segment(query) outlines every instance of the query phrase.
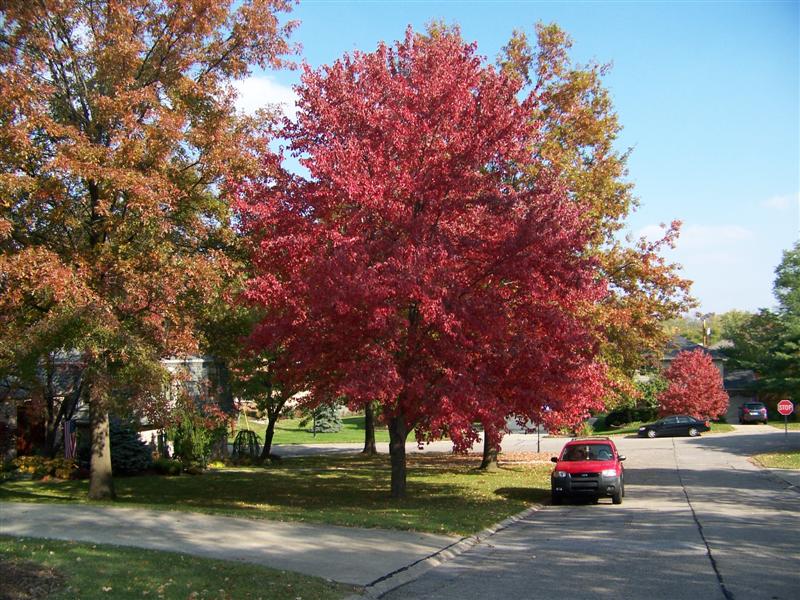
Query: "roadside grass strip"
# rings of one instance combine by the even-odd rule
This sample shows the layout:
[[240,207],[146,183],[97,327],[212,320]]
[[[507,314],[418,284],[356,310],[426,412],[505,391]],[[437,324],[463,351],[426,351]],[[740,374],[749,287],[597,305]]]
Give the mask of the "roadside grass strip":
[[488,473],[477,469],[480,459],[474,455],[460,456],[449,454],[409,455],[407,497],[401,501],[389,498],[390,466],[388,456],[322,456],[291,458],[263,467],[233,467],[209,471],[201,475],[116,477],[117,500],[113,502],[92,502],[87,499],[88,481],[7,481],[0,485],[0,501],[88,503],[110,506],[136,506],[142,508],[202,512],[247,518],[306,522],[358,527],[409,530],[442,534],[470,535],[544,500],[549,494],[549,474],[552,469],[547,457],[514,455],[514,460],[504,463],[501,454],[499,471]]
[[791,431],[800,431],[800,421],[790,421],[785,424],[783,420],[770,420],[768,424],[772,427],[782,430],[784,430],[785,426],[786,425],[786,428]]
[[800,450],[788,450],[779,452],[759,454],[752,457],[759,464],[766,468],[789,469],[800,469]]
[[199,600],[267,599],[274,600],[337,600],[353,594],[358,588],[322,579],[245,563],[207,559],[175,553],[97,544],[0,536],[0,598],[46,598],[54,600],[136,599]]

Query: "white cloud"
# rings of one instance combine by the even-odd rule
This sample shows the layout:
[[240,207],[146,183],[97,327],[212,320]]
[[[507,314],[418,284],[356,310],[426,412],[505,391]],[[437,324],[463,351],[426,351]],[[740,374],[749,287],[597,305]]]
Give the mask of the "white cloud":
[[[685,225],[681,228],[679,237],[676,244],[676,250],[680,252],[712,251],[718,254],[725,249],[734,246],[739,246],[743,243],[754,238],[753,232],[743,226],[730,224],[732,225]],[[664,233],[664,228],[658,225],[649,225],[640,229],[637,233],[637,237],[644,237],[650,241],[654,241],[662,237]]]
[[[668,262],[682,265],[681,275],[695,282],[692,286],[692,294],[701,301],[703,311],[722,312],[733,308],[752,310],[772,304],[771,292],[772,268],[763,266],[774,264],[772,257],[765,259],[765,242],[749,228],[734,224],[707,225],[695,224],[685,224],[682,228],[674,250],[667,248],[662,253]],[[653,241],[663,236],[663,228],[656,225],[649,225],[638,230],[636,234]]]
[[784,211],[796,207],[800,207],[800,192],[796,194],[776,195],[764,200],[760,203],[761,207],[780,211]]
[[237,110],[249,114],[253,114],[261,108],[278,105],[291,120],[295,117],[297,108],[296,103],[297,97],[292,88],[281,84],[267,76],[252,76],[236,81],[232,84],[237,92],[236,106]]
[[753,239],[754,235],[752,231],[740,225],[689,225],[682,228],[680,237],[677,242],[677,248],[682,251],[713,251],[718,253],[727,249],[736,249],[744,247],[743,243]]

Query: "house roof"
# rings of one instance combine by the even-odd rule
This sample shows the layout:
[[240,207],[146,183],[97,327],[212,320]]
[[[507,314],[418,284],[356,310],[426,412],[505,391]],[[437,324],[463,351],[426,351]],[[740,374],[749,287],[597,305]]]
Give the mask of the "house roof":
[[711,356],[712,360],[718,360],[723,361],[727,360],[719,350],[713,347],[706,347],[701,344],[695,343],[682,336],[675,336],[668,342],[663,356],[663,360],[672,360],[680,353],[686,351],[690,352],[698,349]]
[[751,370],[735,370],[726,373],[724,377],[724,385],[725,389],[730,391],[737,390],[748,390],[756,381],[755,373]]

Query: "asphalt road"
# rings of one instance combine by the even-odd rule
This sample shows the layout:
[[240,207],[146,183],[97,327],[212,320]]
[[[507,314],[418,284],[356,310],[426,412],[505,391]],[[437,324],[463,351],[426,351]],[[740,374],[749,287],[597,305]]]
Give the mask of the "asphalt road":
[[[615,507],[608,499],[596,504],[570,504],[546,507],[463,554],[383,596],[387,599],[552,599],[571,598],[658,599],[800,599],[800,489],[746,461],[749,455],[786,446],[782,432],[763,426],[748,426],[726,435],[707,435],[700,438],[618,439],[619,450],[626,455],[626,497],[623,504]],[[800,433],[793,433],[787,443],[800,448]]]

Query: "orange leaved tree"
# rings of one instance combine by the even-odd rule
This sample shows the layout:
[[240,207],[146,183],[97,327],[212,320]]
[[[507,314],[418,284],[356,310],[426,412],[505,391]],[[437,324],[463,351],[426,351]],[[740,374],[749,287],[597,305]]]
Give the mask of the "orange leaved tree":
[[265,141],[262,119],[237,116],[230,80],[246,76],[250,65],[279,67],[293,48],[286,42],[294,23],[279,19],[292,6],[288,0],[95,0],[9,0],[0,4],[0,300],[0,321],[4,333],[0,348],[0,375],[17,375],[24,363],[36,363],[38,352],[50,346],[79,350],[91,416],[92,446],[90,498],[108,498],[114,495],[110,458],[108,413],[113,397],[146,398],[161,385],[160,357],[194,351],[199,342],[195,326],[198,308],[221,291],[231,270],[225,250],[231,241],[228,207],[219,184],[226,179],[249,171]]

